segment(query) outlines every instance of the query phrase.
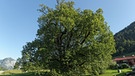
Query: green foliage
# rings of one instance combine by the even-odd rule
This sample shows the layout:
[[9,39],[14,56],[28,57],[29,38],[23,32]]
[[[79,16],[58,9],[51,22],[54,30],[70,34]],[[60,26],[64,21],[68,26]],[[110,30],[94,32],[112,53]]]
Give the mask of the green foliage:
[[[40,51],[40,49],[42,49],[41,47],[39,50],[40,45],[41,45],[40,40],[36,39],[36,40],[32,42],[28,42],[27,45],[26,44],[23,48],[21,62],[22,60],[22,69],[25,71],[30,71],[31,72],[36,71],[39,72],[37,71],[45,68],[44,66],[41,66],[43,65],[39,63],[44,63],[45,57],[43,57],[43,53],[44,55],[43,51]],[[42,56],[42,58],[39,57]]]
[[21,60],[22,62],[21,58],[18,58],[16,61],[14,68],[15,69],[21,69],[22,64]]
[[135,34],[134,36],[135,32],[135,22],[132,23],[124,29],[120,31],[114,35],[116,43],[116,48],[117,52],[112,56],[121,56],[126,54],[131,53],[135,51]]
[[39,28],[37,32],[37,37],[34,41],[30,42],[29,42],[23,47],[22,54],[22,68],[26,71],[34,71],[36,70],[37,72],[44,69],[48,69],[51,71],[47,74],[54,76],[75,76],[84,75],[87,73],[91,76],[98,76],[99,74],[104,72],[110,62],[111,58],[111,53],[112,55],[115,51],[115,45],[113,35],[106,23],[102,14],[103,13],[102,9],[99,9],[95,12],[94,12],[90,10],[84,10],[82,11],[73,7],[74,3],[75,2],[72,2],[58,1],[58,4],[57,4],[55,9],[52,9],[46,6],[42,5],[41,4],[42,8],[39,11],[43,14],[38,18]]
[[111,61],[109,64],[108,70],[109,69],[115,70],[118,69],[117,65],[115,61]]
[[118,66],[119,69],[123,69],[130,68],[130,66],[128,64],[124,63]]

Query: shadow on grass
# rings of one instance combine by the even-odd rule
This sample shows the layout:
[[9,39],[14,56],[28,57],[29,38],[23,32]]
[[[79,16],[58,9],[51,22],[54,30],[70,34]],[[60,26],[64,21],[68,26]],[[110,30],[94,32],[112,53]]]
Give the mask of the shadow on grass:
[[119,73],[121,74],[117,74],[116,76],[125,76],[126,73]]

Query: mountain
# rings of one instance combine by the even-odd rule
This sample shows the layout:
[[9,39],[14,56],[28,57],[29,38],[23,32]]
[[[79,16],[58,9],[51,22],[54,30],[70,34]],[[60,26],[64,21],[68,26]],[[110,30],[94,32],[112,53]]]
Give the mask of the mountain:
[[16,62],[14,59],[10,58],[6,58],[2,60],[0,60],[0,67],[2,67],[4,69],[8,70],[13,69]]
[[132,54],[130,53],[135,53],[135,22],[132,22],[130,25],[125,28],[114,35],[115,40],[116,44],[116,48],[117,52],[112,56],[122,56],[126,54],[130,54],[128,53]]

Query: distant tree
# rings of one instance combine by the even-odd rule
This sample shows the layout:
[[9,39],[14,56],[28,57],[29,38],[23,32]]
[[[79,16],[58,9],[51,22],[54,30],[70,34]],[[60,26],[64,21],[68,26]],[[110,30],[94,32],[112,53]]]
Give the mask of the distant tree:
[[54,72],[56,76],[57,73],[57,75],[72,76],[82,75],[83,74],[88,73],[92,76],[96,75],[97,76],[101,73],[107,68],[109,63],[111,59],[111,53],[112,55],[115,51],[115,45],[113,35],[106,23],[102,14],[103,13],[102,9],[99,9],[95,12],[94,12],[90,10],[84,10],[82,11],[73,7],[74,3],[75,2],[66,2],[63,0],[58,2],[55,9],[52,9],[44,5],[41,6],[43,7],[39,10],[42,14],[39,18],[38,20],[39,24],[39,28],[37,32],[37,39],[36,39],[32,42],[26,43],[28,44],[23,47],[22,55],[23,67],[25,70],[31,70],[39,68],[42,69],[49,69],[53,76]]

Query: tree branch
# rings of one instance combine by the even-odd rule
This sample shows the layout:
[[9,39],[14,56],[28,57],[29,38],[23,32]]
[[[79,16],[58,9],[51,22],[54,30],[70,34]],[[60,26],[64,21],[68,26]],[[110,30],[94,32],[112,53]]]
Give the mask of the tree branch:
[[81,43],[79,44],[83,44],[87,38],[90,34],[90,33],[89,31],[87,35],[85,35],[85,36]]

